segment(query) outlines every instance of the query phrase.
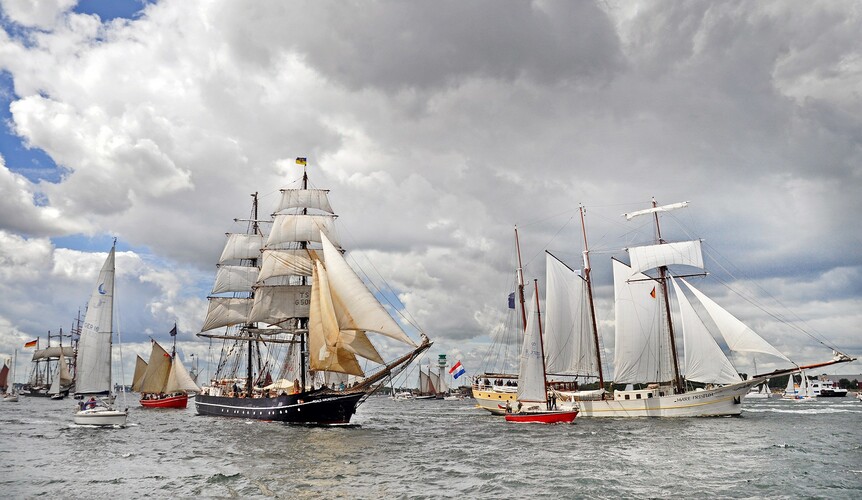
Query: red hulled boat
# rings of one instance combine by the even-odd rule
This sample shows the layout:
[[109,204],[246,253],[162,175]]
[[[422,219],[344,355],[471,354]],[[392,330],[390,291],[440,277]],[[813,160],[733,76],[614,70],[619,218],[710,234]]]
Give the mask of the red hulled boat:
[[143,407],[152,408],[176,408],[183,409],[187,407],[188,395],[184,393],[182,394],[174,395],[151,399],[141,399],[140,403]]
[[567,411],[562,410],[558,411],[536,412],[513,413],[507,414],[505,416],[506,421],[526,423],[571,423],[576,417],[579,411],[575,410]]

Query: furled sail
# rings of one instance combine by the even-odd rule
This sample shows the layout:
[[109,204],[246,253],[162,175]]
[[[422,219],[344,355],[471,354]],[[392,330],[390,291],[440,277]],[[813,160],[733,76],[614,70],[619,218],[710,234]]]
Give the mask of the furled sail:
[[690,241],[633,247],[628,249],[631,265],[631,271],[632,275],[651,269],[672,265],[685,265],[700,268],[704,268],[700,239]]
[[43,359],[51,359],[60,357],[61,353],[65,356],[74,358],[75,354],[74,348],[70,346],[52,346],[47,348],[38,350],[34,352],[32,360],[37,361]]
[[259,272],[258,267],[245,266],[219,265],[212,293],[214,294],[230,292],[251,292],[253,286],[257,279]]
[[281,189],[282,197],[276,209],[276,212],[293,208],[308,208],[323,211],[331,214],[334,213],[329,202],[328,197],[329,190],[319,189]]
[[715,323],[730,349],[739,352],[758,352],[778,357],[792,363],[792,361],[734,316],[684,280],[681,280],[702,304]]
[[140,392],[140,388],[148,365],[146,361],[138,355],[136,358],[136,364],[134,373],[133,378],[131,390],[134,392]]
[[743,381],[736,370],[725,355],[676,282],[672,279],[673,288],[680,308],[681,322],[684,343],[685,377],[688,380],[705,383],[724,384],[731,384]]
[[201,330],[203,332],[221,327],[235,325],[247,322],[252,305],[252,298],[209,297],[209,306],[205,322]]
[[111,354],[112,332],[113,298],[115,267],[115,247],[112,247],[104,264],[99,274],[98,283],[89,300],[78,346],[76,363],[77,377],[75,390],[77,394],[91,394],[108,393],[111,389]]
[[661,329],[661,316],[659,304],[662,300],[659,288],[649,277],[640,273],[632,275],[630,267],[614,259],[613,264],[615,299],[615,370],[614,383],[639,383],[668,381],[674,379],[672,362],[667,344],[667,335]]
[[325,234],[333,244],[338,245],[334,230],[334,215],[312,215],[290,214],[281,214],[274,217],[272,230],[267,238],[266,247],[271,249],[276,248],[283,244],[301,242],[321,242],[321,234]]
[[547,372],[552,374],[593,375],[598,373],[598,367],[596,362],[595,345],[590,325],[590,313],[586,295],[585,281],[575,272],[550,254],[546,252],[546,307],[544,336]]
[[542,347],[536,307],[535,290],[530,303],[532,304],[527,318],[527,323],[520,355],[520,366],[519,371],[517,400],[524,402],[545,402],[547,397],[545,383]]
[[165,351],[157,342],[153,341],[150,356],[140,389],[140,393],[165,393],[165,387],[171,368],[172,362],[170,354]]
[[227,233],[228,238],[222,254],[218,262],[220,264],[230,261],[245,259],[258,259],[263,243],[263,236],[258,234]]
[[262,253],[262,260],[259,274],[256,279],[260,282],[272,277],[281,276],[312,276],[313,260],[323,258],[314,249],[295,249],[273,250],[265,249]]

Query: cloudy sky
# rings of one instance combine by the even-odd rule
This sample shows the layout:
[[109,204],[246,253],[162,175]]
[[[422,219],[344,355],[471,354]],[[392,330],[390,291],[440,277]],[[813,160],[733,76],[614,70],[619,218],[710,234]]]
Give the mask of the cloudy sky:
[[[831,354],[815,337],[852,354],[862,354],[862,243],[858,221],[862,208],[862,11],[856,3],[822,1],[724,2],[535,1],[405,2],[286,1],[0,0],[0,295],[0,356],[49,331],[67,330],[87,299],[113,236],[118,237],[118,305],[126,365],[148,350],[147,335],[163,338],[176,320],[183,350],[206,358],[208,344],[197,339],[225,232],[245,230],[232,219],[249,215],[250,193],[260,192],[262,207],[273,207],[280,188],[294,185],[302,172],[293,159],[306,156],[312,185],[330,189],[343,246],[397,292],[409,312],[436,343],[430,355],[446,353],[476,371],[505,315],[514,272],[514,225],[519,227],[527,278],[543,278],[545,248],[578,268],[582,245],[576,207],[585,204],[604,346],[613,350],[613,322],[610,257],[626,259],[624,247],[653,238],[649,220],[626,221],[620,214],[658,203],[691,202],[689,207],[661,219],[667,239],[704,238],[708,272],[731,287],[706,279],[695,283],[799,363],[823,360]],[[860,373],[858,362],[831,372]]]

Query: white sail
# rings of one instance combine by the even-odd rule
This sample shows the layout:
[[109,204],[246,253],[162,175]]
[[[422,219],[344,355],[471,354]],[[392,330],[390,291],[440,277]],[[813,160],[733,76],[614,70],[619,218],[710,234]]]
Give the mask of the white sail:
[[252,287],[257,279],[259,272],[258,267],[245,266],[219,265],[212,293],[214,294],[230,292],[252,292]]
[[685,379],[702,383],[731,384],[743,381],[736,370],[725,355],[676,282],[672,278],[672,284],[679,304],[684,344]]
[[48,392],[50,394],[58,394],[64,390],[68,389],[69,386],[73,380],[69,370],[65,356],[59,356],[54,378]]
[[674,379],[672,362],[666,333],[661,330],[661,293],[656,283],[643,274],[632,275],[630,267],[614,259],[613,264],[615,299],[615,370],[614,383],[639,383],[668,381]]
[[330,290],[337,299],[335,304],[339,328],[346,330],[357,330],[377,332],[412,346],[416,345],[393,319],[347,263],[339,250],[334,245],[324,234],[322,238],[323,249]]
[[111,389],[111,360],[113,300],[115,265],[115,247],[112,247],[98,277],[97,285],[90,298],[81,331],[76,361],[76,394],[85,394],[108,393]]
[[273,250],[265,249],[262,253],[262,260],[259,274],[256,279],[260,282],[272,277],[281,276],[312,276],[313,260],[322,258],[315,250],[309,249],[295,249]]
[[259,258],[260,251],[263,245],[263,236],[258,234],[229,233],[223,252],[218,262],[220,264],[230,261],[245,259],[255,259]]
[[282,197],[276,209],[276,212],[293,208],[306,208],[320,210],[331,214],[334,213],[329,202],[328,197],[329,190],[319,189],[281,189]]
[[676,265],[685,265],[700,268],[704,267],[700,240],[687,241],[643,246],[629,248],[630,264],[632,275],[641,272],[663,266]]
[[235,325],[247,322],[252,305],[252,298],[209,297],[209,306],[206,318],[203,326],[201,330],[203,332],[217,328],[222,327]]
[[598,373],[595,351],[595,344],[591,327],[589,306],[587,301],[585,281],[578,274],[550,254],[546,252],[546,298],[544,339],[547,372],[553,374],[568,374],[593,375]]
[[768,354],[778,357],[792,363],[793,362],[750,328],[690,284],[686,280],[681,280],[702,304],[715,323],[730,349],[739,352],[756,352]]
[[545,402],[547,398],[543,360],[543,351],[541,341],[540,329],[538,323],[539,319],[536,309],[535,290],[530,302],[531,306],[527,319],[527,325],[521,350],[519,371],[517,400],[524,402]]
[[266,248],[276,248],[280,245],[287,243],[304,242],[321,242],[321,233],[325,234],[334,245],[339,245],[334,232],[334,215],[310,215],[282,214],[276,216],[273,222],[273,227],[266,242]]
[[160,394],[166,392],[165,387],[171,370],[172,362],[170,354],[157,342],[153,341],[151,347],[151,353],[140,386],[140,393]]
[[168,377],[164,392],[166,393],[183,392],[198,392],[201,390],[192,379],[188,372],[178,358],[175,356],[172,363],[170,373]]
[[246,320],[251,323],[260,322],[272,325],[282,324],[286,319],[309,316],[309,308],[311,293],[311,285],[285,285],[283,286],[261,286],[256,288],[253,306]]
[[430,381],[431,389],[430,393],[437,393],[442,392],[440,388],[440,379],[437,373],[432,372],[431,368],[429,365],[428,373]]

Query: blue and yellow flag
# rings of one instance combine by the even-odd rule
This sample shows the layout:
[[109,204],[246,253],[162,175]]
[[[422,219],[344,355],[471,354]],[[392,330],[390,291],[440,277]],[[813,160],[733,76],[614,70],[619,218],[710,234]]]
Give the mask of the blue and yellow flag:
[[303,157],[297,157],[296,159],[296,163],[300,165],[306,166],[307,164],[307,158]]

